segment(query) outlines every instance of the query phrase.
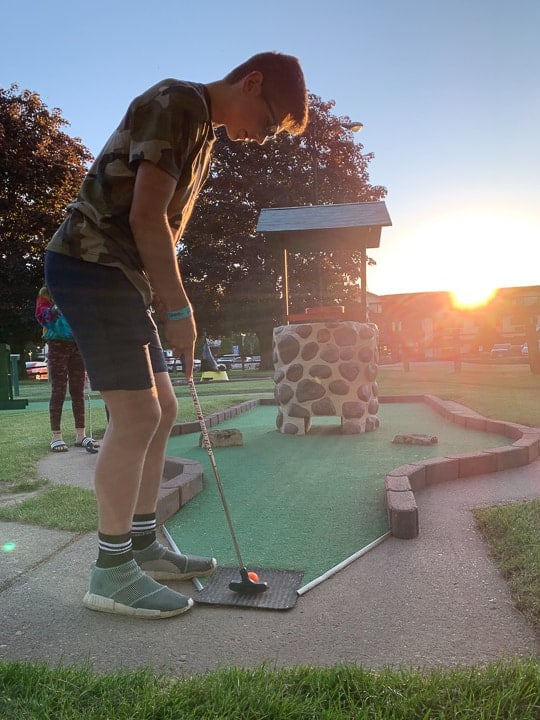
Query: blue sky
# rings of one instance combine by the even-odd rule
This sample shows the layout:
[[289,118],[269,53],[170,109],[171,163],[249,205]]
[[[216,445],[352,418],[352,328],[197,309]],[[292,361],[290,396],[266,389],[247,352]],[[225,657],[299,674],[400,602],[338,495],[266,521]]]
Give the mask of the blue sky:
[[205,4],[182,0],[94,0],[90,3],[62,0],[21,0],[3,3],[0,31],[0,87],[15,83],[38,93],[49,107],[58,107],[70,125],[66,130],[96,154],[123,114],[130,99],[161,78],[170,77],[206,82],[217,79],[255,52],[277,49],[300,57],[310,90],[326,100],[335,100],[335,114],[364,122],[364,130],[354,138],[376,156],[370,165],[371,182],[388,187],[387,206],[394,226],[383,230],[380,248],[370,252],[378,264],[368,272],[368,289],[379,294],[540,284],[540,2],[536,0],[409,0],[339,0],[323,5],[305,0],[224,3],[208,0]]

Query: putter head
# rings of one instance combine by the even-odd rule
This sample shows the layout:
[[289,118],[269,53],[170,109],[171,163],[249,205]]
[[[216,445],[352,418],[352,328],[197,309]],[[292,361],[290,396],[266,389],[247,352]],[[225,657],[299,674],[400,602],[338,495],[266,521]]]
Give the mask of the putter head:
[[241,581],[233,581],[229,583],[229,589],[240,594],[259,594],[268,590],[268,584],[263,582],[255,582],[249,578],[247,569],[245,567],[240,569]]

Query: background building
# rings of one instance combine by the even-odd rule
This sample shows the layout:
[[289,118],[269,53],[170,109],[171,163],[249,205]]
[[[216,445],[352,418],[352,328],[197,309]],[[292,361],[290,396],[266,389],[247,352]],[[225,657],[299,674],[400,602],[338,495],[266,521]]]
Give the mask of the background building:
[[470,308],[458,308],[450,292],[431,292],[377,296],[370,293],[368,297],[369,319],[379,326],[381,355],[396,362],[405,359],[430,360],[452,359],[458,356],[481,356],[489,353],[495,344],[509,344],[507,356],[524,358],[532,344],[538,346],[540,323],[540,286],[500,288],[486,305]]

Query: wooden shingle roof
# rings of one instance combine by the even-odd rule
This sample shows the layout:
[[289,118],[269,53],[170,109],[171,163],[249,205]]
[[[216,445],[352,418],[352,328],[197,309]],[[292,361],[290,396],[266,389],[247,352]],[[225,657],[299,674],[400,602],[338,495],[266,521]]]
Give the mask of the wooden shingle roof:
[[261,210],[257,226],[257,231],[265,234],[269,240],[275,240],[284,248],[294,251],[323,251],[341,248],[354,249],[379,247],[380,242],[381,228],[392,224],[385,204],[382,200],[372,202],[292,207],[288,208],[268,208]]

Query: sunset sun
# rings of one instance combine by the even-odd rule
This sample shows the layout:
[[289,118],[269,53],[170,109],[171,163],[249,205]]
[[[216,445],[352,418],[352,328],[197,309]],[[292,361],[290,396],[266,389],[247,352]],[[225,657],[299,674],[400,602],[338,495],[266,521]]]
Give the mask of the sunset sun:
[[488,285],[484,285],[478,282],[471,281],[463,284],[462,286],[455,286],[451,291],[452,301],[455,307],[462,308],[470,308],[484,305],[488,303],[495,294],[496,289]]

